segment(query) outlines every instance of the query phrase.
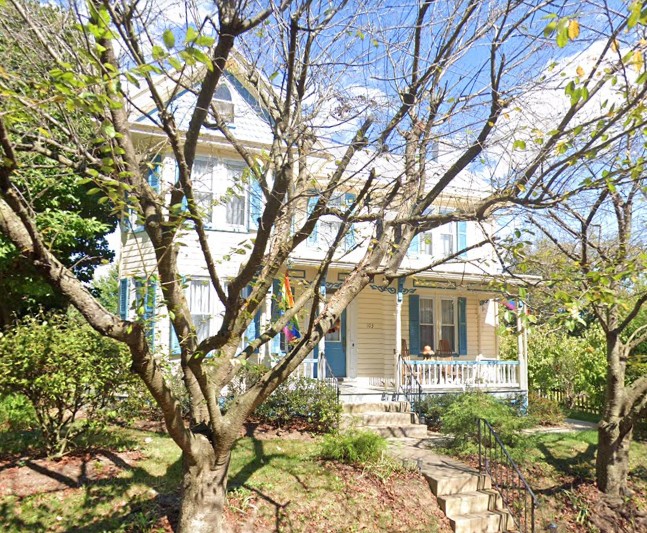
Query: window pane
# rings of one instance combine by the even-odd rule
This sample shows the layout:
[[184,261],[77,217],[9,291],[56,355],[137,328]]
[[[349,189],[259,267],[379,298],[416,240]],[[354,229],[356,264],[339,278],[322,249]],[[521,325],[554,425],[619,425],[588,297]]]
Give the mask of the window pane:
[[452,326],[443,325],[441,329],[441,338],[449,343],[452,352],[456,352],[455,345],[455,328],[452,324]]
[[212,192],[212,175],[214,163],[211,159],[195,159],[192,169],[191,177],[193,185],[196,190]]
[[196,314],[192,314],[191,317],[196,330],[198,342],[200,342],[205,339],[209,336],[209,315]]
[[454,300],[441,300],[442,324],[454,325],[454,320],[455,316],[454,309]]
[[192,280],[189,285],[189,293],[188,297],[190,310],[193,314],[210,315],[210,291],[209,282],[206,280]]
[[208,222],[212,222],[212,215],[213,207],[212,194],[209,192],[204,192],[194,191],[194,197],[195,201],[204,221]]
[[426,346],[434,347],[435,345],[434,341],[433,326],[431,325],[420,325],[420,346],[421,350]]
[[241,226],[245,225],[245,198],[241,196],[232,196],[229,200],[226,206],[226,220],[227,224]]
[[426,233],[422,233],[419,238],[420,238],[420,253],[427,255],[433,255],[432,246],[432,235],[430,231]]
[[453,235],[449,234],[441,234],[441,242],[444,256],[453,255],[454,251]]
[[420,298],[420,323],[433,325],[433,299]]

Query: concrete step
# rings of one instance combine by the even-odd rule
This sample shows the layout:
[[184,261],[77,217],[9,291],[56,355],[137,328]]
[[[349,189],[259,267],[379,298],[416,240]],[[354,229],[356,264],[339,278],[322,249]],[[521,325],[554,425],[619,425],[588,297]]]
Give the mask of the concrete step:
[[363,412],[355,414],[342,414],[340,424],[342,428],[349,427],[378,426],[408,425],[417,422],[416,416],[409,412]]
[[464,514],[454,517],[449,517],[450,524],[455,533],[496,533],[506,530],[506,524],[507,516],[503,513],[495,511],[482,511],[484,512]]
[[342,404],[343,412],[349,414],[359,414],[369,412],[392,412],[407,413],[411,411],[408,402],[379,402],[375,401],[368,403],[346,403]]
[[427,428],[425,425],[415,424],[408,424],[410,425],[392,426],[386,427],[366,426],[365,429],[373,431],[387,438],[400,437],[423,439],[427,437]]
[[429,484],[435,496],[441,496],[457,494],[467,492],[473,492],[491,488],[491,482],[488,476],[473,473],[457,471],[450,468],[445,469],[439,468],[425,468],[423,464],[422,472]]
[[444,513],[449,517],[492,510],[502,510],[502,502],[500,494],[494,490],[487,490],[485,489],[480,491],[464,492],[457,494],[449,494],[441,495],[437,497],[440,506]]

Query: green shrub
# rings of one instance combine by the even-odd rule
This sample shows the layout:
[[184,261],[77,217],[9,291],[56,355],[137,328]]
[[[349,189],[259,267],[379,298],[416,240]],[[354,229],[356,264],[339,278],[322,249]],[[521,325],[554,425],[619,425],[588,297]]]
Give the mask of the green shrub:
[[498,433],[503,443],[509,446],[522,446],[525,441],[521,436],[520,430],[530,426],[530,420],[526,417],[520,416],[515,410],[503,401],[483,392],[469,392],[461,395],[453,401],[441,416],[442,432],[452,436],[454,440],[453,445],[460,448],[469,448],[478,444],[478,434],[477,419],[482,418],[487,420]]
[[9,431],[14,432],[30,430],[36,425],[36,414],[30,402],[24,395],[18,394],[7,394],[0,397],[0,431]]
[[420,403],[418,412],[425,417],[425,421],[428,427],[433,430],[438,431],[441,429],[441,422],[442,416],[446,409],[461,395],[452,393],[453,394],[441,394],[427,395]]
[[[28,399],[34,409],[42,439],[42,448],[49,454],[63,454],[73,441],[74,437],[87,428],[101,423],[103,415],[113,400],[113,394],[135,377],[129,371],[129,355],[125,347],[97,333],[76,313],[64,314],[51,313],[27,317],[0,335],[0,394],[22,394]],[[80,412],[84,415],[84,423],[75,423]]]
[[542,397],[536,393],[531,392],[529,396],[528,415],[535,424],[542,425],[557,425],[562,423],[565,418],[564,414],[558,402],[554,400]]
[[[297,426],[303,429],[323,433],[332,431],[338,426],[341,410],[335,390],[322,381],[305,377],[291,377],[277,388],[264,403],[257,407],[253,416],[260,422],[280,427],[289,426]],[[239,394],[255,383],[267,369],[258,365],[247,365],[240,373],[237,378],[230,386],[230,394],[226,400],[225,405],[232,400],[234,394]]]
[[382,457],[387,447],[387,443],[385,438],[375,433],[368,431],[354,430],[350,430],[345,432],[326,435],[322,444],[320,456],[325,459],[332,460],[354,465],[365,465],[377,463]]

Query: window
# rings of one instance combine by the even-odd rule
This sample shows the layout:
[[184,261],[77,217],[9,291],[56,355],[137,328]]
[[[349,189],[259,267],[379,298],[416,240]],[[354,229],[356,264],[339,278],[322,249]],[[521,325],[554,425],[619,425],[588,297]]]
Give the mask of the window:
[[435,349],[434,334],[434,300],[427,298],[420,298],[420,347],[423,348],[428,345]]
[[440,237],[442,252],[443,256],[449,256],[455,253],[454,239],[455,227],[456,226],[452,223],[446,224],[441,227],[441,232]]
[[213,174],[215,163],[214,159],[199,158],[194,161],[191,177],[194,189],[194,198],[198,208],[207,226],[210,226],[213,219]]
[[220,83],[216,88],[213,99],[216,109],[223,121],[230,124],[234,122],[234,105],[232,99],[231,92],[225,83]]
[[456,353],[456,308],[454,300],[444,299],[440,301],[441,313],[441,341],[446,341],[449,345],[450,350],[452,353]]
[[432,232],[431,231],[427,232],[419,234],[419,253],[423,255],[427,255],[432,256],[433,254],[433,247]]
[[228,226],[234,229],[239,229],[246,228],[247,214],[247,202],[243,180],[242,181],[243,168],[238,166],[227,165],[227,187],[225,206],[225,221]]
[[408,298],[409,312],[409,344],[411,353],[421,353],[426,345],[431,346],[435,352],[445,355],[467,355],[467,298],[463,297],[449,298],[445,295],[433,297],[422,297],[416,294],[410,294]]
[[193,279],[188,282],[186,295],[188,300],[192,320],[196,330],[198,342],[200,342],[208,337],[210,333],[211,303],[210,300],[210,284],[208,279]]
[[[321,249],[326,249],[331,247],[337,237],[342,223],[338,218],[333,215],[327,215],[319,219],[313,231],[310,235],[307,242],[309,246]],[[330,198],[327,206],[343,211],[347,210],[355,200],[355,195],[352,193],[344,193]],[[350,251],[355,245],[355,229],[352,224],[347,229],[346,233],[339,244],[338,249],[344,251]],[[308,214],[311,213],[318,200],[317,196],[313,196],[308,199]]]

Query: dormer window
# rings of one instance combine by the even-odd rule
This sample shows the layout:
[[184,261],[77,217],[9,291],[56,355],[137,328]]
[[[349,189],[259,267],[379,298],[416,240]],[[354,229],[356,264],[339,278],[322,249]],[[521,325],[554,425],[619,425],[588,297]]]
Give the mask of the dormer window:
[[214,104],[220,116],[224,122],[230,124],[234,122],[234,106],[230,89],[223,82],[217,86],[213,99]]

